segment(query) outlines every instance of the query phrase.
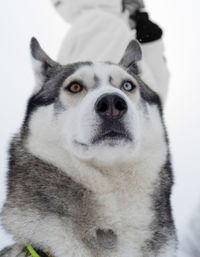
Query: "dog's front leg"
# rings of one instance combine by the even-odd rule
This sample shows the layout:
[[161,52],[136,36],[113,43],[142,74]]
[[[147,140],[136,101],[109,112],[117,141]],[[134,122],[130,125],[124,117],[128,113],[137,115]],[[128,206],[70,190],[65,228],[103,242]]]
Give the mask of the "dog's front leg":
[[12,245],[3,249],[4,250],[0,251],[0,257],[31,257],[31,255],[28,251],[26,247],[25,247],[21,245],[16,244]]

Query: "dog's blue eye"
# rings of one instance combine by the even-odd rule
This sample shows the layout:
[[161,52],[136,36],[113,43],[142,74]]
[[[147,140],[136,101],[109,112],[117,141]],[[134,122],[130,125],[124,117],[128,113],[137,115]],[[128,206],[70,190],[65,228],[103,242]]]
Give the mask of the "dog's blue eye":
[[124,90],[128,91],[132,91],[135,87],[131,82],[124,82],[122,86]]

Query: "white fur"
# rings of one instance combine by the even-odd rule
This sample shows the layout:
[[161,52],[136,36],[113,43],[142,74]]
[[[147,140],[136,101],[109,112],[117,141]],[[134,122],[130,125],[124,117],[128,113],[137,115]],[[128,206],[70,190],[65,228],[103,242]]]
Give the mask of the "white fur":
[[35,86],[33,92],[33,94],[36,94],[42,87],[44,80],[44,76],[41,74],[42,64],[41,62],[32,57],[31,58],[32,64],[35,75]]
[[[35,210],[26,210],[22,212],[20,209],[14,208],[5,218],[5,222],[7,218],[12,224],[9,231],[15,235],[17,233],[17,240],[23,245],[26,243],[33,245],[36,245],[45,251],[50,251],[54,255],[58,257],[70,257],[74,256],[79,257],[87,256],[90,257],[89,253],[77,239],[73,237],[72,228],[70,223],[65,222],[54,215],[43,216],[41,219],[41,213],[39,213]],[[23,217],[23,228],[18,221]],[[32,223],[34,219],[34,224]]]
[[[129,78],[129,75],[119,67],[100,64],[87,68],[100,78],[101,84],[98,88],[94,88],[70,107],[56,116],[52,105],[45,107],[38,108],[32,116],[30,123],[30,135],[27,141],[27,149],[33,154],[44,160],[49,162],[58,167],[75,181],[82,184],[94,193],[99,207],[97,224],[101,227],[111,229],[117,232],[119,242],[117,248],[109,252],[109,257],[142,257],[140,249],[144,241],[152,235],[149,226],[153,220],[151,208],[151,198],[159,172],[166,159],[167,149],[163,128],[157,106],[151,105],[147,105],[148,116],[145,115],[140,103],[139,91],[137,91],[130,96],[109,84],[108,78],[111,74],[117,82],[122,78]],[[120,143],[114,147],[110,147],[106,144],[93,146],[90,142],[94,129],[99,124],[97,115],[94,111],[94,103],[103,93],[116,92],[124,97],[128,105],[128,111],[126,115],[126,123],[127,127],[134,137],[133,143]],[[43,230],[48,233],[48,239],[46,242],[43,235],[35,235],[34,239],[37,243],[42,242],[55,252],[56,257],[89,256],[85,249],[62,224],[62,221],[51,216],[46,218],[45,222],[38,221],[38,226],[45,226]],[[79,141],[86,144],[86,146],[78,146],[74,144],[74,140]],[[85,74],[85,69],[77,71],[77,77],[81,74]],[[61,100],[64,101],[65,97],[65,92],[61,91]],[[162,257],[170,257],[166,250],[166,254],[162,254]],[[75,254],[72,249],[79,249]],[[87,82],[87,77],[81,76]],[[56,236],[58,241],[54,241]],[[72,252],[68,252],[70,248]]]

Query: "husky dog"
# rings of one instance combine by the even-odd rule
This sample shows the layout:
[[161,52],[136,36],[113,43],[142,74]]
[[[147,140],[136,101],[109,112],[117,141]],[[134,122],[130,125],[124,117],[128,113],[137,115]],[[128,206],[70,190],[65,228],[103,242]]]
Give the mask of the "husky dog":
[[14,236],[16,244],[3,250],[0,257],[31,256],[30,248],[39,254],[34,256],[76,257],[176,257],[176,234],[171,209],[170,196],[173,179],[167,135],[163,120],[162,105],[159,96],[146,85],[140,78],[138,62],[141,58],[141,49],[136,40],[130,42],[119,64],[105,63],[93,63],[89,62],[69,64],[64,66],[52,61],[41,48],[37,40],[33,38],[31,42],[31,51],[33,59],[37,85],[28,103],[25,119],[20,131],[13,139],[10,147],[10,151],[7,199],[3,209],[2,216],[3,223],[8,232]]

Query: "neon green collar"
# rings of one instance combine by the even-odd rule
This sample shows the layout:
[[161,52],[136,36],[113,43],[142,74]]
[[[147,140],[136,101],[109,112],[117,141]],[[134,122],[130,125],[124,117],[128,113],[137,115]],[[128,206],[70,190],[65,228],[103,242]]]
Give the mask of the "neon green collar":
[[31,246],[32,245],[27,244],[26,246],[28,250],[33,257],[40,257],[37,253]]
[[[31,256],[36,257],[40,257],[40,255],[33,249],[31,245],[27,244],[26,245],[26,246],[31,255]],[[55,257],[51,255],[47,252],[44,252],[47,257]]]

